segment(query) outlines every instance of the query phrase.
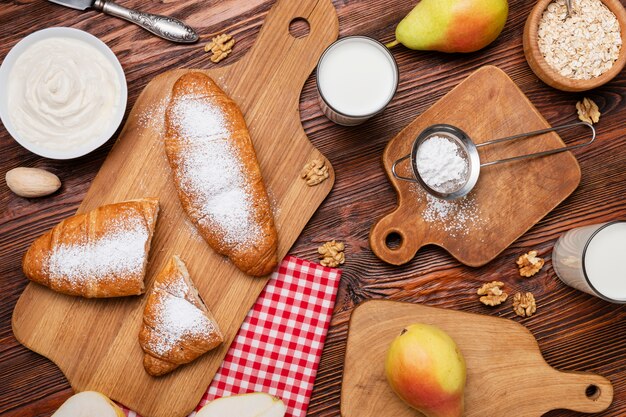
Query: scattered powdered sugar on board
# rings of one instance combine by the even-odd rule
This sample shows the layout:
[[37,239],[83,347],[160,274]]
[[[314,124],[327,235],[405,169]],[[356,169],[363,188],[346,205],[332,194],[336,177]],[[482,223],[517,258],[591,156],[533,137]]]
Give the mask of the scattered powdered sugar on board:
[[203,339],[215,331],[213,324],[204,313],[204,312],[188,301],[183,298],[176,297],[164,291],[159,290],[160,302],[155,303],[156,309],[154,331],[156,337],[151,337],[148,343],[149,349],[159,355],[165,355],[171,351],[181,340],[186,338]]
[[128,217],[118,219],[106,226],[111,230],[96,240],[71,244],[62,244],[54,247],[48,259],[48,268],[51,278],[66,282],[76,288],[88,281],[97,283],[102,280],[138,274],[142,272],[146,255],[145,246],[149,237],[149,233],[141,217]]
[[267,189],[268,197],[270,202],[270,206],[272,210],[274,220],[276,222],[279,220],[281,212],[281,207],[280,209],[279,203],[276,197],[271,189]]
[[184,155],[180,160],[178,172],[175,173],[180,187],[185,194],[194,197],[191,201],[192,208],[200,214],[200,224],[207,227],[217,227],[225,244],[246,246],[255,244],[262,236],[261,226],[254,218],[252,209],[253,205],[249,183],[246,178],[236,150],[230,143],[231,135],[225,115],[205,97],[187,96],[176,101],[169,114],[170,120],[180,133]]
[[419,145],[416,163],[419,174],[423,181],[430,187],[436,191],[446,193],[452,192],[458,190],[466,181],[469,168],[469,164],[467,159],[457,143],[446,137],[434,135],[428,138]]
[[165,111],[169,102],[170,98],[169,96],[162,98],[158,101],[147,106],[144,110],[139,116],[137,120],[138,125],[143,128],[148,128],[157,131],[163,130],[164,121],[164,117]]
[[417,184],[411,184],[410,188],[413,194],[417,197],[419,201],[424,203],[424,209],[422,213],[422,217],[424,221],[430,224],[437,224],[452,237],[467,236],[470,232],[480,228],[484,225],[486,221],[483,217],[479,208],[471,194],[465,197],[451,201],[440,199],[431,195],[424,190]]
[[197,229],[193,224],[188,218],[189,217],[185,217],[184,220],[185,226],[189,233],[189,237],[196,241],[200,242],[204,242],[204,240],[200,234],[199,233]]

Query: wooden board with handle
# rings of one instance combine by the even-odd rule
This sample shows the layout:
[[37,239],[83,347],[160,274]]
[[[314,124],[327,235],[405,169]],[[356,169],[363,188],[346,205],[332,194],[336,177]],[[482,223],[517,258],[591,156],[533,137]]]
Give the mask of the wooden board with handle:
[[[213,252],[197,233],[183,212],[176,193],[162,143],[164,111],[174,82],[183,74],[191,70],[174,70],[158,76],[147,85],[135,104],[117,142],[99,172],[78,211],[84,212],[103,204],[146,196],[159,197],[161,208],[149,260],[146,282],[148,290],[156,273],[173,254],[179,254],[186,264],[201,295],[217,319],[226,339],[221,347],[163,377],[151,378],[142,367],[143,353],[137,340],[146,296],[95,300],[65,296],[35,284],[29,284],[17,303],[13,316],[13,333],[22,344],[54,361],[62,369],[75,391],[98,390],[146,417],[173,417],[186,415],[194,409],[221,363],[234,336],[269,278],[250,278],[235,268],[229,261]],[[299,177],[302,167],[311,160],[323,157],[308,140],[301,125],[299,114],[299,96],[304,83],[314,68],[321,53],[338,37],[338,19],[330,0],[279,0],[269,13],[255,44],[243,59],[231,65],[206,71],[240,106],[247,122],[268,191],[275,206],[275,217],[279,238],[279,258],[284,257],[310,218],[333,187],[334,174],[329,164],[331,178],[312,188]],[[297,18],[305,19],[310,24],[310,32],[306,37],[294,38],[289,31],[290,22]]]
[[601,412],[610,406],[613,396],[612,384],[605,378],[591,373],[561,372],[549,366],[544,360],[534,337],[525,327],[511,320],[414,304],[383,300],[372,300],[362,304],[353,311],[350,322],[341,395],[341,417],[376,417],[380,416],[413,417],[422,415],[408,406],[392,391],[385,378],[384,363],[388,348],[394,338],[399,335],[404,327],[416,323],[425,323],[437,326],[445,331],[454,339],[466,360],[467,374],[464,417],[508,417],[513,416],[538,417],[551,410],[562,408],[587,413]]
[[[375,223],[370,234],[370,245],[375,254],[386,262],[397,265],[409,262],[423,245],[433,244],[444,248],[459,261],[470,266],[481,266],[489,262],[571,194],[580,183],[581,173],[575,157],[569,152],[543,157],[483,167],[474,190],[462,201],[443,209],[440,202],[427,202],[425,191],[416,184],[394,178],[390,170],[394,162],[409,154],[416,136],[428,126],[441,123],[451,124],[463,130],[477,144],[498,138],[548,128],[548,123],[509,77],[497,67],[487,66],[476,71],[399,133],[386,147],[382,158],[385,171],[398,194],[398,208]],[[481,163],[562,147],[564,143],[555,132],[479,148]],[[399,174],[406,177],[412,176],[409,161],[397,165]],[[392,244],[391,235],[400,240],[399,246]],[[578,133],[573,130],[565,133]]]

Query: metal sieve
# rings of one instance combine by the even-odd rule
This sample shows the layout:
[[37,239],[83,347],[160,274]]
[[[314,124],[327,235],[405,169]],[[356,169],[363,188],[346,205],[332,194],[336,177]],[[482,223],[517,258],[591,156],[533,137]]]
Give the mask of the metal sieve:
[[[453,200],[467,195],[475,186],[478,180],[481,168],[496,164],[549,155],[584,147],[592,143],[596,137],[595,127],[586,122],[578,122],[530,132],[492,140],[476,145],[467,134],[457,127],[447,124],[435,124],[423,130],[417,137],[413,143],[411,153],[395,161],[392,166],[392,174],[397,179],[420,184],[428,193],[440,199]],[[419,172],[417,164],[417,157],[420,146],[428,139],[434,136],[445,137],[457,145],[461,155],[468,163],[468,172],[457,188],[446,192],[434,189],[424,181]],[[568,129],[583,125],[589,127],[592,132],[592,137],[588,142],[540,152],[512,157],[489,162],[481,163],[478,148],[512,140],[539,135],[555,131]],[[410,158],[414,177],[406,177],[399,175],[396,171],[397,165]]]

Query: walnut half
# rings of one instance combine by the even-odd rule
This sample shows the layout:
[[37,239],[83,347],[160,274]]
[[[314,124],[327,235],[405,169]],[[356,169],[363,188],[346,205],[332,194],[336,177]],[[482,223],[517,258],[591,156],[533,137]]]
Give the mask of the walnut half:
[[345,247],[344,243],[334,241],[327,242],[318,248],[318,251],[321,265],[329,267],[336,267],[345,262],[345,252],[344,254]]
[[217,63],[224,59],[232,52],[232,48],[235,43],[235,39],[232,38],[232,36],[224,33],[213,38],[211,42],[207,44],[204,48],[205,52],[210,52],[213,54],[210,58],[212,62]]
[[516,263],[518,265],[520,276],[527,277],[532,277],[543,267],[545,262],[544,259],[537,257],[537,251],[533,250],[519,257]]
[[329,171],[328,166],[325,165],[325,160],[321,159],[315,159],[304,166],[301,172],[301,176],[306,182],[308,186],[314,186],[326,180],[329,176]]
[[585,98],[581,101],[577,102],[576,107],[578,114],[579,119],[584,122],[587,122],[591,124],[599,123],[600,114],[599,109],[596,103],[592,100],[588,98]]
[[513,300],[513,309],[516,314],[521,317],[531,317],[536,311],[536,302],[534,297],[532,293],[527,292],[525,293],[515,293]]
[[480,295],[480,301],[484,304],[488,306],[495,306],[499,305],[504,302],[508,298],[508,294],[502,291],[501,287],[505,286],[503,282],[495,281],[491,281],[493,282],[483,284],[477,291],[477,295]]

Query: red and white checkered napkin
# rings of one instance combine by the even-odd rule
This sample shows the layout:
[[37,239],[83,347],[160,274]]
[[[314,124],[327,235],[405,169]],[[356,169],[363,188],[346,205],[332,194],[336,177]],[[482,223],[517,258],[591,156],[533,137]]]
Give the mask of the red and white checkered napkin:
[[[242,325],[221,366],[197,408],[216,398],[231,395],[259,391],[266,392],[281,398],[287,407],[287,417],[305,417],[333,309],[341,273],[338,269],[327,268],[289,255],[283,261],[268,283]],[[132,412],[128,412],[129,417],[137,416]]]

